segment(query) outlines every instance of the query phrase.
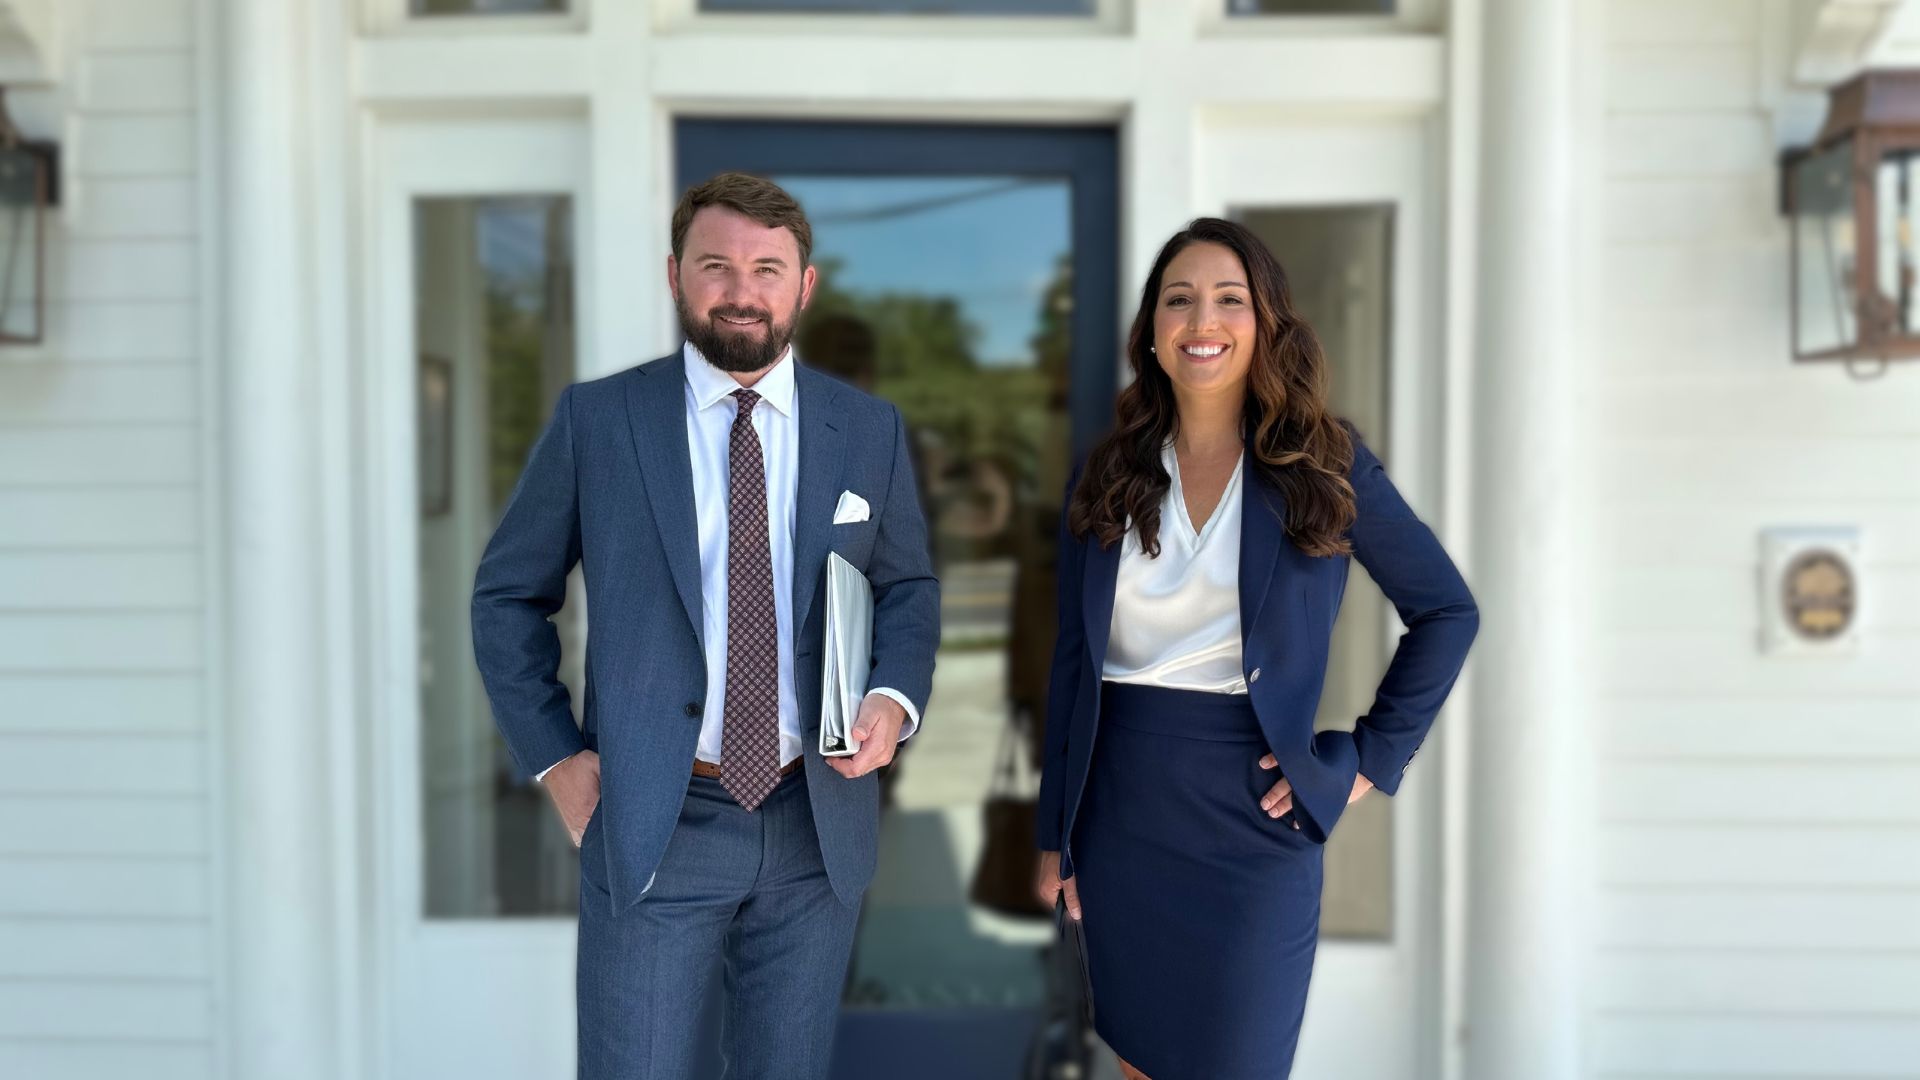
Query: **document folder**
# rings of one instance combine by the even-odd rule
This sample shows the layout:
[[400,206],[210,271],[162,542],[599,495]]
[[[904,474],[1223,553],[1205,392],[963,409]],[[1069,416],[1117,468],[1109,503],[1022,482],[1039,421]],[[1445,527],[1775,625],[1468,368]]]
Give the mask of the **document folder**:
[[864,575],[836,553],[829,552],[826,566],[822,696],[819,752],[824,756],[850,756],[860,750],[851,733],[870,678],[873,613],[872,587]]

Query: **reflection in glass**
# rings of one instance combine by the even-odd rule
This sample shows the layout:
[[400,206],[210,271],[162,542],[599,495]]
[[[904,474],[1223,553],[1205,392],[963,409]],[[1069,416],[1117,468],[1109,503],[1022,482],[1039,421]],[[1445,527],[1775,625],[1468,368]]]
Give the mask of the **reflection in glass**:
[[[942,638],[927,726],[907,741],[884,777],[879,874],[866,897],[848,989],[850,1003],[881,1007],[1036,1006],[1044,993],[1037,947],[1052,937],[1050,922],[1004,915],[968,899],[983,852],[983,813],[1003,737],[1026,740],[1010,719],[1040,716],[1053,644],[1055,533],[1070,451],[1067,400],[1071,304],[1070,184],[1065,177],[859,177],[780,175],[773,178],[801,201],[813,225],[819,282],[796,346],[803,361],[870,389],[900,407],[906,419],[942,591]],[[1029,828],[1017,853],[1027,868],[1033,859]]]
[[[493,720],[472,656],[469,623],[471,586],[480,555],[515,484],[534,440],[574,372],[570,201],[563,197],[421,199],[415,204],[420,506],[421,773],[425,914],[432,918],[574,913],[578,854],[539,788],[516,772]],[[577,570],[566,609],[556,618],[563,644],[562,675],[579,709],[584,640]]]
[[[1391,470],[1394,460],[1386,441],[1390,338],[1392,208],[1362,207],[1257,210],[1245,213],[1242,220],[1268,244],[1287,272],[1296,306],[1320,339],[1329,363],[1333,412],[1350,419]],[[1327,938],[1391,939],[1393,927],[1393,801],[1376,793],[1347,808],[1327,846],[1320,933]],[[1354,561],[1332,638],[1326,679],[1316,721],[1317,729],[1352,729],[1355,718],[1367,712],[1390,655],[1387,641],[1389,606],[1358,561]]]
[[865,13],[969,16],[1092,15],[1096,0],[699,0],[700,10],[711,12]]
[[1228,0],[1231,15],[1390,15],[1396,11],[1396,0]]
[[569,7],[568,0],[410,0],[410,10],[415,16],[524,14],[529,13],[565,13]]
[[1796,348],[1801,354],[1837,348],[1855,341],[1856,286],[1854,192],[1851,180],[1853,145],[1849,141],[1801,160],[1793,169],[1793,222],[1796,257]]

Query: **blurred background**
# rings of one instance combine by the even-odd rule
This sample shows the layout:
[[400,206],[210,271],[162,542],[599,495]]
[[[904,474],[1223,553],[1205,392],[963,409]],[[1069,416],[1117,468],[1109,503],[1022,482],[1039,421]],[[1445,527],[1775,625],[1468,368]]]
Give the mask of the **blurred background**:
[[[1047,1025],[1050,924],[997,882],[1031,853],[991,809],[1031,801],[1053,623],[1054,535],[1065,474],[1110,420],[1125,330],[1157,246],[1196,214],[1244,220],[1275,250],[1331,359],[1334,398],[1463,567],[1483,610],[1467,672],[1400,793],[1356,804],[1330,842],[1320,951],[1296,1075],[1322,1080],[1920,1076],[1920,365],[1914,181],[1920,178],[1920,5],[1896,0],[0,0],[0,980],[0,1076],[12,1080],[572,1077],[576,853],[545,797],[505,754],[471,659],[467,607],[477,559],[561,388],[665,354],[679,342],[665,278],[671,209],[684,187],[729,168],[774,177],[809,211],[821,284],[796,341],[799,356],[901,405],[943,588],[943,633],[928,721],[888,774],[881,854],[844,995],[836,1078],[1016,1079]],[[1403,629],[1357,563],[1337,625],[1320,726],[1352,727]],[[575,691],[591,622],[578,580],[561,625]]]

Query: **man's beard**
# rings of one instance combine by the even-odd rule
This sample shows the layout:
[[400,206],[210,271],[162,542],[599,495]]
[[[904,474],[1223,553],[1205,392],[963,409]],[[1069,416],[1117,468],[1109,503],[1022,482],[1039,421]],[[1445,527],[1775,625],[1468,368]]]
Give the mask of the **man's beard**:
[[[708,319],[697,319],[686,303],[683,294],[674,300],[684,336],[715,368],[731,373],[753,372],[768,367],[781,356],[793,338],[799,315],[797,308],[793,319],[784,324],[776,324],[766,309],[719,305],[710,310]],[[740,318],[758,318],[768,330],[763,338],[755,334],[756,327],[732,328],[718,322],[721,316]]]

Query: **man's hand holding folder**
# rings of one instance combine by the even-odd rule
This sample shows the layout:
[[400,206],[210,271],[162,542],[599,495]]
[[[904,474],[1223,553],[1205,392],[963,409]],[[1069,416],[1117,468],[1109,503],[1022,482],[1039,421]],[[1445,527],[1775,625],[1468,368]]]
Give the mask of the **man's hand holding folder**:
[[820,751],[832,768],[851,779],[891,763],[906,717],[906,709],[886,694],[865,692],[871,669],[873,598],[871,586],[864,575],[834,552],[827,558]]

